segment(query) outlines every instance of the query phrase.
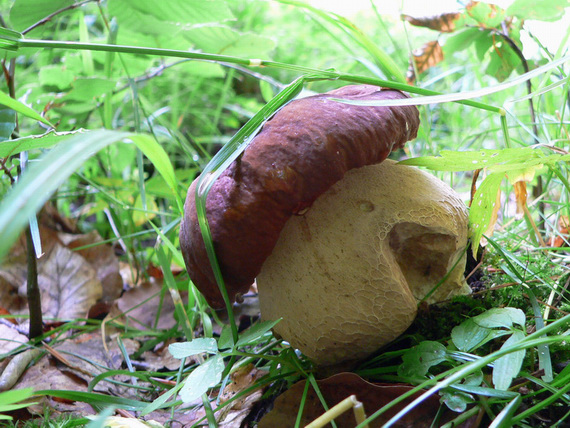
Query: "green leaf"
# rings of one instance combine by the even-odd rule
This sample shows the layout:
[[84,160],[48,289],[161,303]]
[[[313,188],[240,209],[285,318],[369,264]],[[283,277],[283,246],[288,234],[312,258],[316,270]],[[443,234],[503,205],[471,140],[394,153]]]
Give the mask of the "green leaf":
[[228,325],[224,325],[220,334],[220,336],[218,342],[218,346],[220,350],[233,348],[234,344],[232,334],[231,327]]
[[73,89],[66,94],[63,98],[64,100],[81,101],[91,101],[113,90],[115,86],[115,82],[107,79],[97,78],[79,78],[74,81],[72,85]]
[[166,2],[157,2],[153,0],[109,0],[109,13],[117,18],[119,25],[139,32],[143,34],[172,36],[185,28],[189,27],[226,21],[234,18],[226,2],[219,0],[210,1],[196,0],[170,0]]
[[188,357],[194,355],[202,353],[207,353],[216,354],[218,351],[218,346],[216,340],[213,338],[198,338],[188,342],[173,343],[168,346],[169,351],[174,358],[180,359]]
[[446,360],[446,350],[445,346],[438,342],[430,341],[425,341],[408,350],[402,357],[403,362],[398,369],[398,375],[408,377],[424,377],[430,368]]
[[39,81],[42,86],[54,87],[60,90],[68,89],[75,78],[77,72],[75,72],[69,68],[67,64],[65,65],[52,65],[42,66],[39,72]]
[[146,134],[137,134],[131,136],[130,139],[143,153],[152,163],[156,169],[164,179],[168,186],[171,190],[177,201],[180,212],[183,212],[183,202],[177,190],[177,181],[172,164],[168,155],[162,146],[152,137]]
[[467,28],[448,37],[447,38],[443,47],[444,54],[446,57],[456,52],[464,51],[466,49],[474,42],[480,39],[485,38],[486,34],[477,28]]
[[523,20],[527,20],[531,19],[545,21],[556,21],[562,18],[565,12],[565,8],[570,7],[570,2],[567,0],[516,0],[506,10],[507,15],[512,16],[516,16]]
[[504,308],[492,308],[477,316],[472,318],[473,322],[482,327],[489,328],[512,328],[514,323],[522,327],[525,325],[526,317],[523,311],[517,308],[506,307]]
[[194,47],[205,52],[246,57],[250,56],[259,57],[265,57],[273,49],[275,44],[273,40],[266,37],[250,33],[241,33],[229,27],[220,25],[209,25],[190,29],[182,33],[183,37],[194,45]]
[[20,33],[0,26],[0,49],[11,51],[17,51],[19,48],[19,42],[22,37]]
[[514,148],[510,149],[493,150],[485,149],[476,152],[468,151],[456,151],[442,150],[439,156],[431,156],[412,158],[399,162],[403,164],[424,167],[432,170],[441,171],[449,171],[453,172],[462,171],[469,171],[477,169],[487,168],[497,165],[507,165],[513,168],[518,168],[526,166],[527,162],[534,159],[544,159],[544,154],[540,149],[528,148]]
[[[526,350],[520,350],[503,356],[497,359],[494,363],[494,365],[492,377],[495,388],[499,390],[507,390],[513,380],[519,373],[525,356]],[[505,349],[525,338],[525,333],[519,330],[515,330],[511,336],[506,340],[501,349]]]
[[84,163],[87,159],[106,146],[123,139],[132,134],[127,133],[103,130],[99,130],[83,134],[76,135],[68,139],[28,167],[14,186],[4,197],[0,206],[0,260],[6,255],[10,248],[26,225],[30,216],[36,213],[64,181]]
[[516,397],[511,400],[495,418],[488,428],[511,428],[513,425],[513,416],[522,403],[522,396],[517,393]]
[[56,11],[73,4],[75,0],[15,0],[10,11],[10,22],[15,30],[22,31]]
[[210,388],[215,386],[220,382],[224,367],[223,357],[219,354],[212,357],[192,371],[192,373],[185,379],[184,384],[180,392],[180,396],[184,403],[189,403],[201,397]]
[[500,185],[504,177],[504,173],[493,173],[485,178],[475,193],[472,204],[470,208],[469,217],[470,232],[472,243],[472,250],[474,255],[476,255],[483,235],[489,228],[494,217],[495,210],[498,209],[497,205],[497,197]]
[[11,137],[13,131],[14,131],[16,124],[16,114],[14,110],[7,108],[3,109],[0,109],[0,142],[7,140]]
[[461,412],[465,411],[468,405],[474,402],[474,398],[469,394],[461,392],[449,389],[442,391],[441,396],[442,396],[441,401],[451,410],[457,412]]
[[256,340],[262,336],[271,329],[282,320],[280,319],[273,321],[267,321],[259,322],[255,324],[246,330],[242,333],[241,333],[238,341],[236,346],[242,346],[246,344],[250,343]]
[[484,28],[494,28],[498,27],[505,17],[505,11],[496,5],[483,2],[473,2],[467,8],[467,12],[469,16],[477,21]]
[[476,324],[471,318],[466,320],[459,325],[453,328],[451,334],[451,338],[455,346],[461,351],[468,352],[478,347],[487,337],[489,333],[489,329]]
[[8,95],[0,91],[0,104],[10,108],[15,111],[25,116],[41,122],[48,126],[53,128],[52,124],[35,111],[29,107],[19,101],[12,98]]
[[61,143],[72,136],[78,134],[85,134],[87,131],[83,129],[69,132],[63,132],[59,133],[54,131],[51,131],[45,134],[19,138],[17,139],[0,142],[0,157],[5,157],[18,154],[23,151],[28,151],[36,149],[45,149]]

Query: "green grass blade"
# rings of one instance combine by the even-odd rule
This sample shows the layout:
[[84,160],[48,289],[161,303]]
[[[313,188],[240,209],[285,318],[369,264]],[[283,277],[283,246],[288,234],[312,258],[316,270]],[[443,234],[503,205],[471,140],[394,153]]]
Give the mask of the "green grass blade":
[[489,428],[508,428],[512,426],[512,416],[518,408],[522,402],[522,398],[519,394],[514,399],[510,401],[508,405],[503,408],[503,409],[497,416],[489,426]]
[[0,91],[0,104],[4,105],[25,116],[35,120],[39,121],[48,126],[52,128],[54,127],[53,125],[34,110],[17,100],[12,98],[8,95]]
[[27,224],[29,218],[36,213],[66,179],[72,174],[90,157],[105,146],[121,140],[131,134],[120,132],[100,130],[85,134],[77,135],[68,139],[48,153],[27,169],[20,179],[6,195],[0,205],[0,260],[5,256],[24,228]]

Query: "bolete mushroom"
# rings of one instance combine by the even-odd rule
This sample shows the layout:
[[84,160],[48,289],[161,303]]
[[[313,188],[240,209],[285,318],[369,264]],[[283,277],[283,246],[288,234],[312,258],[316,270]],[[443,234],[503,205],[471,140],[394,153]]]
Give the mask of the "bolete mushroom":
[[[382,162],[393,149],[401,148],[407,140],[415,138],[419,124],[419,114],[414,106],[385,107],[352,105],[330,99],[369,100],[398,99],[407,97],[402,92],[368,85],[352,85],[323,94],[292,101],[268,121],[239,158],[229,166],[213,185],[206,200],[206,212],[218,261],[231,300],[248,290],[275,246],[287,222],[312,217],[315,201],[349,172],[348,177],[359,174],[360,168]],[[195,203],[195,180],[188,192],[180,234],[180,245],[190,277],[212,307],[220,307],[224,304],[209,262],[197,219]],[[415,300],[409,295],[403,299],[404,291],[385,290],[382,283],[392,279],[373,273],[367,282],[377,288],[366,293],[372,311],[365,316],[367,322],[374,323],[381,317],[377,312],[398,307],[393,303],[384,303],[381,308],[372,302],[398,295],[410,312],[395,330],[401,332],[403,324],[411,322],[415,314]],[[414,227],[412,218],[408,215],[392,234],[392,246],[403,248],[391,254],[383,251],[379,253],[394,259],[404,264],[412,264],[410,259],[403,260],[406,252],[415,251],[414,240],[405,239],[408,234],[418,235],[418,227],[444,229],[431,223]],[[311,294],[317,300],[305,301],[308,313],[318,307],[327,321],[328,328],[333,331],[341,326],[350,327],[339,335],[360,335],[364,329],[349,331],[353,321],[344,321],[324,307],[325,297]],[[381,240],[370,228],[365,241],[348,243],[347,237],[324,245],[337,248],[341,253],[333,256],[332,263],[345,259],[342,251],[371,251]],[[266,270],[258,286],[263,306],[268,308],[282,298],[272,296],[263,289],[270,281],[272,290],[278,285],[276,265],[281,263],[273,257],[272,269]],[[320,345],[306,345],[307,334],[302,340],[280,334],[320,364],[333,364],[332,360],[318,356],[330,350]],[[364,196],[358,199],[364,201],[360,210],[400,210],[398,206],[381,205],[374,199]],[[332,301],[339,301],[361,287],[353,278],[343,284],[341,295],[328,295]],[[396,177],[397,185],[386,185],[386,193],[416,193],[415,189],[403,191]],[[434,269],[433,277],[445,274],[438,265],[426,265],[424,269]],[[360,357],[379,346],[376,340],[374,345],[368,344],[365,351],[356,351]],[[279,280],[280,286],[288,286],[296,272],[290,272],[292,277]],[[454,254],[464,238],[453,237]],[[430,217],[434,212],[420,210],[416,215]],[[276,312],[269,314],[261,312],[265,320],[280,315]],[[322,343],[325,332],[315,332],[315,338]],[[289,265],[296,271],[303,270],[307,265]],[[349,296],[348,305],[342,312],[349,313],[352,302]],[[286,305],[296,303],[295,296],[288,296],[293,299],[282,303]],[[343,359],[355,359],[345,350]],[[457,199],[452,202],[444,198],[443,204],[457,204]],[[423,187],[427,198],[433,189]],[[385,185],[379,182],[371,186],[376,188]],[[287,335],[296,328],[288,326]],[[275,279],[271,278],[269,271],[275,273]],[[308,315],[297,312],[292,316]],[[360,343],[368,341],[363,335]],[[284,321],[279,324],[294,326]],[[422,247],[430,247],[427,241]],[[334,212],[333,217],[342,213]]]
[[361,360],[397,337],[407,329],[415,317],[417,305],[447,274],[446,280],[425,300],[430,303],[444,300],[457,293],[468,292],[463,276],[468,225],[465,204],[451,188],[435,177],[418,169],[387,160],[382,163],[348,171],[343,178],[317,199],[305,215],[292,217],[286,224],[272,253],[265,262],[257,279],[262,317],[266,319],[284,318],[273,330],[317,364],[323,366]]

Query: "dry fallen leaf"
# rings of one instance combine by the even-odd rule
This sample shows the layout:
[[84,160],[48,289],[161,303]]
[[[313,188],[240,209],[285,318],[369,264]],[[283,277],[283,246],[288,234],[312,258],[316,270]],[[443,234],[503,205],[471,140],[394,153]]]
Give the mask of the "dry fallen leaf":
[[[374,384],[366,381],[354,373],[341,373],[317,382],[327,404],[330,408],[351,395],[356,395],[358,400],[363,403],[367,417],[413,387],[406,385],[382,384]],[[263,417],[259,424],[259,428],[287,428],[294,426],[305,384],[305,380],[295,384],[288,390],[276,399],[273,410]],[[430,427],[440,407],[439,396],[430,397],[407,414],[392,426],[416,428]],[[304,426],[323,414],[324,410],[313,388],[309,388],[302,417],[301,425]],[[380,427],[405,406],[420,394],[415,394],[387,411],[374,421],[369,424],[370,428]],[[347,412],[334,420],[339,428],[352,428],[356,425],[353,413]]]
[[[444,56],[443,51],[438,41],[430,41],[426,43],[420,48],[413,50],[407,73],[406,78],[408,84],[413,84],[416,78],[415,70],[420,74],[444,60]],[[415,68],[412,62],[413,60],[415,64]]]
[[446,13],[435,16],[418,18],[403,14],[401,18],[415,26],[426,27],[438,31],[448,33],[455,31],[455,27],[456,21],[460,18],[461,14],[458,12],[451,13]]

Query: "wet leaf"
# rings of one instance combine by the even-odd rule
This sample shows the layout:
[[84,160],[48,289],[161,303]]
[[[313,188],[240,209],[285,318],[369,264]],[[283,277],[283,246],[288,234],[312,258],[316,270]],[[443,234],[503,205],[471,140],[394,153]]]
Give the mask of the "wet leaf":
[[481,314],[472,318],[473,321],[479,326],[487,328],[512,328],[514,324],[516,324],[522,327],[525,325],[526,317],[523,311],[517,308],[506,307],[504,308],[492,308]]
[[478,325],[470,318],[453,328],[451,335],[451,339],[458,350],[468,352],[480,345],[489,334],[489,329]]

